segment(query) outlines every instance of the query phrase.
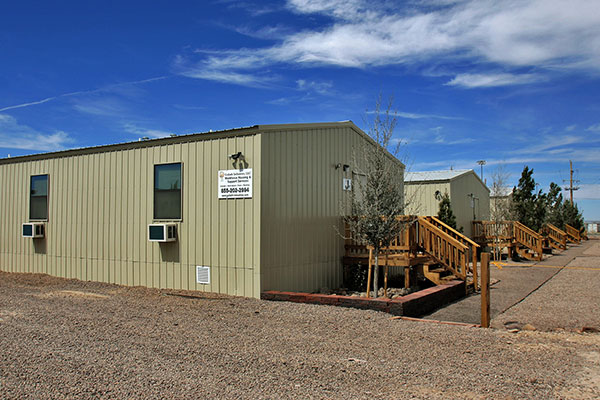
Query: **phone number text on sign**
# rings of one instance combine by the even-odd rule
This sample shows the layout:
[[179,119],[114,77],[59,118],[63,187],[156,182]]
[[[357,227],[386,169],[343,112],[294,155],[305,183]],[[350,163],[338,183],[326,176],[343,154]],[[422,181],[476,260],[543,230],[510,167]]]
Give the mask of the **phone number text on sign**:
[[247,198],[252,198],[252,169],[244,169],[242,170],[237,169],[233,170],[222,170],[218,171],[218,199],[224,199]]

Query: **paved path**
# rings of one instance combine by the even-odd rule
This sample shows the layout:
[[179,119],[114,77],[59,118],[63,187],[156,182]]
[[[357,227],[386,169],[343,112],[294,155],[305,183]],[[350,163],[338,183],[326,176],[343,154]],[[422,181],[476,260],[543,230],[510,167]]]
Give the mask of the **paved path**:
[[[491,314],[493,327],[501,327],[508,322],[516,322],[518,326],[527,323],[544,330],[581,328],[584,324],[600,327],[599,297],[600,275],[600,240],[591,240],[578,245],[572,245],[565,251],[547,258],[540,262],[510,262],[500,270],[491,264],[490,269],[492,282],[497,281],[491,288]],[[480,323],[480,295],[476,294],[463,299],[424,317],[428,319],[473,323]]]

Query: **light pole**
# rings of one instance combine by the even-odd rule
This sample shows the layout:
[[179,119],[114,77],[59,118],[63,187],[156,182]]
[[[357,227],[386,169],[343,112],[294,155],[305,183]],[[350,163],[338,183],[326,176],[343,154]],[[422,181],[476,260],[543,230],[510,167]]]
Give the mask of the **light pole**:
[[483,182],[483,165],[487,164],[485,160],[480,160],[476,162],[478,163],[476,164],[479,164],[481,168],[481,170],[480,177]]

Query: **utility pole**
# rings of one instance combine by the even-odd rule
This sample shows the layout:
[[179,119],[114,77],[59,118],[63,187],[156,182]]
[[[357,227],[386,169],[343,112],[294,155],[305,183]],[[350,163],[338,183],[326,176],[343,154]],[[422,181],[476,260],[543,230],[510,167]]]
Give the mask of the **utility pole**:
[[577,180],[573,181],[573,171],[572,162],[570,159],[570,173],[569,186],[564,188],[566,190],[570,191],[570,198],[571,204],[575,204],[573,202],[573,192],[579,189],[579,187],[578,186],[574,187],[573,185],[574,181],[575,183],[579,183],[579,181]]

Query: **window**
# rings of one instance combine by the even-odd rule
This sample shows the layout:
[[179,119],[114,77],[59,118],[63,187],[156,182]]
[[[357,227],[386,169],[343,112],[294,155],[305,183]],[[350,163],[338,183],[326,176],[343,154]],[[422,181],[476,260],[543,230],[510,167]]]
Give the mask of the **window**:
[[31,176],[30,187],[30,220],[48,220],[48,175],[38,175],[36,176]]
[[174,163],[170,164],[154,165],[154,219],[182,219],[181,210],[182,205],[181,188],[181,163]]

